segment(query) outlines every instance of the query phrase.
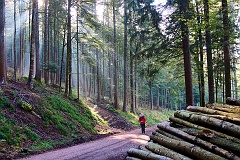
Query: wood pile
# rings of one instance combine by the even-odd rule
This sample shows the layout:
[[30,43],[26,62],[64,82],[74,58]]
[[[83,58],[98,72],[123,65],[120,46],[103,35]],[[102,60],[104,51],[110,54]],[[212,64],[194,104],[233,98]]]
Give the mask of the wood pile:
[[171,159],[178,160],[187,160],[191,159],[208,160],[220,160],[225,159],[240,160],[240,106],[236,106],[225,104],[216,104],[205,107],[189,106],[186,110],[176,111],[173,116],[169,118],[169,121],[158,124],[156,130],[150,137],[150,141],[144,146],[139,146],[139,149],[131,148],[128,151],[127,160],[141,160],[139,159],[148,160],[167,160]]

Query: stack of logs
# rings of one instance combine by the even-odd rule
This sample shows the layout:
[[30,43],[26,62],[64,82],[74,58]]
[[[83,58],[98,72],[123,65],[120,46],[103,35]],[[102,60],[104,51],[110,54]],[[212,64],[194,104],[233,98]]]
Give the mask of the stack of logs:
[[187,107],[187,110],[176,111],[173,117],[169,117],[169,122],[158,123],[156,131],[150,136],[150,141],[144,146],[139,146],[139,149],[131,148],[128,151],[127,160],[137,160],[141,159],[148,160],[160,160],[158,159],[167,160],[171,159],[182,160],[196,159],[205,160],[218,160],[227,159],[240,160],[240,107],[224,104],[216,104],[205,107],[201,107],[191,106]]

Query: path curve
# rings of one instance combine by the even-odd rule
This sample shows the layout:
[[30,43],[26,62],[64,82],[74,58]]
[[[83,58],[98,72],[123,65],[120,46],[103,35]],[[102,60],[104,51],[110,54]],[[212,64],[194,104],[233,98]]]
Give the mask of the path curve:
[[130,148],[136,148],[140,145],[145,145],[149,139],[149,137],[152,133],[152,132],[156,130],[157,126],[155,124],[154,126],[146,128],[146,135],[141,134],[140,128],[127,132],[110,136],[105,138],[89,142],[66,148],[48,152],[38,155],[27,157],[20,160],[113,160],[117,159],[120,160],[124,160],[127,155],[127,150]]

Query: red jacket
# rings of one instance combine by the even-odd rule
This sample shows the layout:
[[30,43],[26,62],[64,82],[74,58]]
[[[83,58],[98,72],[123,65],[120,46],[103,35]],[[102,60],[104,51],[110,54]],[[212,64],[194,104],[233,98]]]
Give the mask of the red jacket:
[[139,124],[145,124],[146,120],[145,116],[143,116],[139,117],[139,120],[137,120],[141,123]]

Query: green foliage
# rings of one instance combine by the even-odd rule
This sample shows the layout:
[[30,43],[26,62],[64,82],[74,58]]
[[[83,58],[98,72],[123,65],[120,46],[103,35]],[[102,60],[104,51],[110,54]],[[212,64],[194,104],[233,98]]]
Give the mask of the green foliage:
[[26,126],[25,126],[23,130],[24,130],[24,132],[30,140],[35,141],[41,140],[40,139],[40,138],[36,133],[32,131]]
[[151,125],[149,126],[166,121],[168,121],[170,116],[171,116],[175,113],[174,112],[173,110],[165,109],[161,110],[163,111],[155,110],[151,110],[144,108],[138,108],[138,112],[140,113],[144,113],[145,117],[146,115],[147,121],[147,125]]
[[0,96],[0,108],[6,107],[10,107],[11,105],[11,104],[8,98],[4,97],[1,93]]
[[33,111],[33,107],[31,106],[32,105],[27,102],[22,100],[19,100],[17,104],[17,105],[23,109],[23,110],[28,111]]
[[6,107],[7,107],[10,113],[13,113],[15,110],[15,108],[11,103],[8,98],[4,97],[3,94],[0,93],[0,109]]
[[48,62],[50,63],[44,63],[43,65],[43,69],[46,71],[48,71],[52,73],[57,73],[57,71],[59,68],[59,67],[56,63],[52,62]]
[[82,127],[89,131],[94,132],[96,132],[94,128],[95,124],[94,122],[99,121],[99,117],[98,119],[87,106],[80,100],[73,102],[75,103],[70,103],[69,101],[65,100],[58,96],[51,96],[45,99],[44,99],[42,104],[38,107],[40,109],[42,118],[46,123],[46,125],[56,125],[62,135],[68,135],[68,133],[73,132],[77,133],[78,132],[77,127]]
[[51,149],[55,146],[54,145],[53,143],[48,141],[43,141],[45,142],[40,142],[35,145],[34,145],[28,148],[31,150],[35,150],[37,151]]
[[119,115],[135,126],[138,126],[139,125],[138,120],[138,116],[130,112],[124,112],[119,110],[117,111]]
[[57,128],[61,131],[59,132],[63,135],[67,135],[68,134],[68,130],[67,130],[66,126],[59,124],[58,123]]
[[4,116],[1,113],[0,116],[0,141],[5,141],[9,144],[12,145],[16,144],[20,142],[24,139],[26,139],[26,137],[25,135],[21,133],[21,128],[16,125],[15,125],[13,120],[8,119]]

